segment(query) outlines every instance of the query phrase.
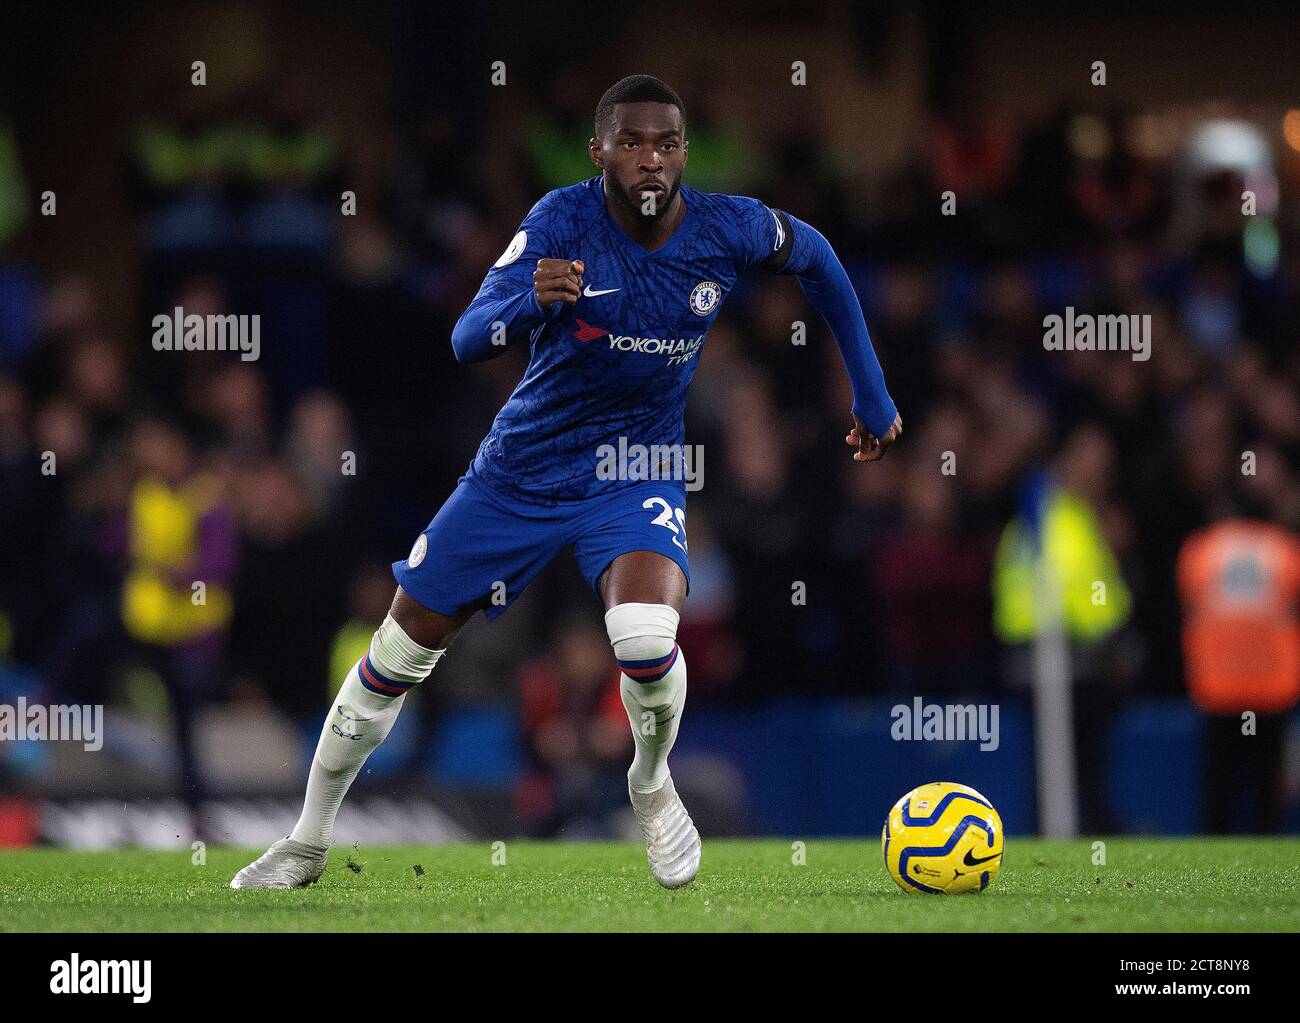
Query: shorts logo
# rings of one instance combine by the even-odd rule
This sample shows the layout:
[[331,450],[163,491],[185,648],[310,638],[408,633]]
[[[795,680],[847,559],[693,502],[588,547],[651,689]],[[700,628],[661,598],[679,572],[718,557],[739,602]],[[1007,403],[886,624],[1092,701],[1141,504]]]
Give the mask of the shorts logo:
[[415,542],[408,557],[408,566],[412,568],[416,567],[424,560],[427,550],[427,536],[422,533]]
[[497,261],[493,264],[494,268],[501,268],[514,262],[522,255],[527,243],[527,232],[521,230],[514,237]]
[[696,285],[691,293],[689,302],[692,312],[700,316],[707,316],[719,302],[722,294],[720,285],[712,281],[705,281]]

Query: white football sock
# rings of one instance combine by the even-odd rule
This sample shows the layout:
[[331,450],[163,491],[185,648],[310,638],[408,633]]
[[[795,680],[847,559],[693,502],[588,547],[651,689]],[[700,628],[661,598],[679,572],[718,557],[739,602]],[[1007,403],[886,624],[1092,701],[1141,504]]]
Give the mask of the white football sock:
[[635,748],[634,759],[628,774],[630,789],[640,793],[651,793],[661,788],[669,776],[667,758],[676,738],[687,691],[687,676],[684,658],[675,641],[679,614],[669,605],[641,603],[623,603],[611,608],[605,615],[606,627],[622,672],[620,680],[622,698],[633,733]]
[[368,652],[348,674],[336,696],[325,722],[311,766],[302,814],[290,837],[314,847],[327,848],[332,844],[335,819],[344,797],[369,755],[393,728],[408,689],[428,676],[445,650],[433,650],[420,646],[408,637],[390,614],[375,633]]

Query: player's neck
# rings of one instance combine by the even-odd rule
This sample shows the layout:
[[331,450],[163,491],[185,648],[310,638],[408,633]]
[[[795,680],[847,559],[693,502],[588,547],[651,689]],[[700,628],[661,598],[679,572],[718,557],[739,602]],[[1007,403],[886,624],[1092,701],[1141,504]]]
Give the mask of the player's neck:
[[610,216],[631,239],[648,251],[654,251],[668,242],[684,219],[686,208],[685,202],[679,188],[668,208],[661,217],[644,217],[625,208],[605,194],[605,205]]

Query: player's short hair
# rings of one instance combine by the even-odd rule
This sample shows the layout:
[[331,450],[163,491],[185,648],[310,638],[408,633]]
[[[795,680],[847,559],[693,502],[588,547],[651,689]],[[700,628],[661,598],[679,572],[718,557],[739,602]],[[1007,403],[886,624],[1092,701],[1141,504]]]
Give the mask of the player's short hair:
[[597,104],[594,121],[595,135],[599,138],[616,104],[636,102],[655,102],[676,106],[685,119],[684,105],[678,94],[662,80],[650,75],[638,74],[623,78],[608,89]]

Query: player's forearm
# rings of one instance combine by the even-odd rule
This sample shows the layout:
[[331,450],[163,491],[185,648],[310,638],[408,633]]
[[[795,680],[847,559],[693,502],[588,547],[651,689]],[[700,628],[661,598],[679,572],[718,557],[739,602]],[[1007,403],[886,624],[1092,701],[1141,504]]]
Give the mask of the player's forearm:
[[463,313],[452,331],[451,343],[457,360],[462,363],[474,363],[496,357],[503,353],[512,341],[529,333],[543,322],[544,317],[531,287],[507,297],[480,293]]
[[825,320],[834,335],[851,382],[853,394],[853,412],[872,433],[879,437],[889,429],[897,415],[897,409],[886,388],[882,370],[871,341],[856,293],[843,267],[826,239],[812,227],[791,217],[795,230],[792,250],[785,269],[796,273],[800,284],[809,301]]

